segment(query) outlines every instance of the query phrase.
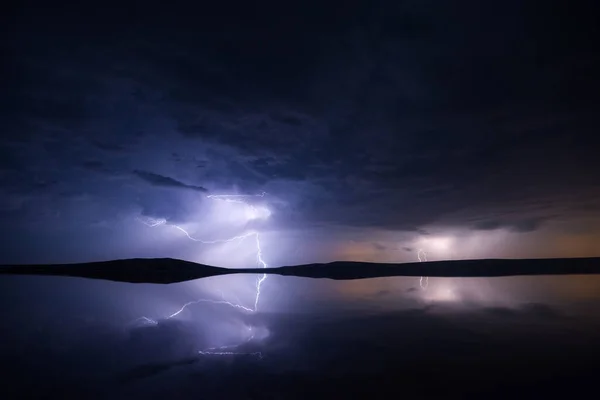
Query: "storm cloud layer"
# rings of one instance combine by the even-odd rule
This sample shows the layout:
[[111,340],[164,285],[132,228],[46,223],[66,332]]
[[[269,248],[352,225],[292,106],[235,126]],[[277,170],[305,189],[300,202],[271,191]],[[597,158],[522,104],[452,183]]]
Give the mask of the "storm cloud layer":
[[198,4],[145,2],[136,6],[122,3],[59,7],[24,5],[9,12],[2,43],[7,55],[2,74],[7,83],[2,102],[3,139],[0,148],[0,211],[6,232],[27,236],[57,226],[70,232],[113,226],[137,215],[183,222],[193,215],[207,193],[268,193],[278,228],[375,229],[416,232],[441,226],[486,232],[500,230],[528,234],[559,223],[574,231],[597,231],[600,169],[596,152],[600,60],[596,51],[596,27],[591,18],[591,3],[512,1],[384,1],[329,3]]

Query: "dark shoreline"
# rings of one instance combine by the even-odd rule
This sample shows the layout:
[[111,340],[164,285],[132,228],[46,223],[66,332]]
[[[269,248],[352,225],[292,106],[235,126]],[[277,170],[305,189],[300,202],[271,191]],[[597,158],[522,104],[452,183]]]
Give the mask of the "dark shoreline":
[[401,276],[458,277],[499,277],[503,276],[600,274],[600,257],[586,258],[518,259],[495,259],[436,261],[431,262],[388,264],[340,261],[336,262],[267,268],[232,269],[209,266],[181,260],[165,258],[159,259],[129,259],[76,264],[12,265],[0,266],[0,274],[56,276],[75,277],[133,283],[169,284],[222,275],[235,274],[260,274],[264,273],[277,275],[340,280],[346,280]]

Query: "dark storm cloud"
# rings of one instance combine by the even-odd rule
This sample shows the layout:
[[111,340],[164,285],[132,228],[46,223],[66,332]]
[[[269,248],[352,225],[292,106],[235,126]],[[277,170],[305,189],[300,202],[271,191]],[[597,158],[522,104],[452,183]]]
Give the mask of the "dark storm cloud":
[[102,171],[104,166],[104,165],[101,161],[93,160],[83,161],[82,166],[85,168],[94,171]]
[[154,186],[161,187],[172,188],[189,189],[195,191],[203,192],[207,192],[206,188],[199,186],[186,184],[170,177],[165,176],[146,171],[140,171],[136,170],[132,172],[138,177],[144,181]]
[[[245,193],[268,192],[281,225],[300,227],[309,224],[391,228],[418,232],[425,224],[531,232],[554,220],[577,214],[590,215],[598,206],[598,159],[594,152],[600,64],[592,34],[595,26],[583,4],[547,3],[542,11],[533,1],[480,2],[464,0],[456,2],[355,2],[345,6],[297,4],[283,10],[279,4],[265,8],[241,5],[234,15],[220,4],[186,12],[175,6],[155,10],[150,4],[131,30],[131,20],[119,13],[98,10],[94,17],[82,18],[76,7],[54,12],[46,20],[24,11],[15,17],[10,42],[11,83],[5,92],[14,99],[3,116],[11,147],[19,143],[19,152],[4,149],[2,187],[13,189],[28,181],[3,208],[25,207],[38,209],[65,190],[84,192],[113,209],[142,208],[144,214],[173,213],[185,221],[185,201],[147,190],[126,179],[131,170],[140,182],[153,186],[202,192],[232,188]],[[20,200],[34,186],[46,196],[33,203]],[[56,189],[32,185],[37,180],[56,183]],[[61,199],[52,206],[61,208]]]
[[[324,222],[409,228],[427,223],[442,222],[461,224],[467,216],[486,227],[485,219],[499,215],[493,224],[520,232],[533,231],[554,214],[579,207],[579,198],[565,198],[554,204],[544,201],[556,197],[558,188],[568,182],[572,190],[590,197],[596,175],[584,163],[593,163],[588,132],[594,124],[588,99],[592,92],[586,85],[567,82],[555,68],[570,68],[562,57],[588,57],[586,62],[595,65],[596,58],[564,48],[545,48],[544,26],[555,22],[550,15],[539,15],[514,1],[482,7],[470,2],[460,2],[458,6],[434,8],[383,5],[368,11],[364,27],[350,29],[342,25],[318,45],[309,31],[299,44],[295,25],[283,34],[295,45],[324,53],[316,65],[310,56],[285,69],[294,79],[283,81],[265,78],[264,71],[273,71],[274,57],[242,59],[255,67],[240,72],[261,88],[240,93],[241,81],[230,75],[238,87],[220,93],[230,96],[226,106],[174,98],[179,129],[186,137],[206,138],[238,148],[251,169],[268,181],[282,179],[289,182],[310,181],[325,193],[301,193],[303,210],[311,217]],[[523,24],[536,28],[533,43],[541,45],[548,62],[540,70],[527,55],[534,51],[533,45],[519,40]],[[231,65],[216,54],[210,67],[225,73]],[[292,124],[272,114],[273,108],[297,116]],[[398,15],[410,29],[392,29],[397,20],[390,15]],[[558,86],[557,93],[548,93],[548,88]],[[564,35],[577,35],[569,30]],[[244,99],[255,95],[251,102]]]
[[120,152],[125,150],[125,147],[117,144],[106,143],[95,141],[93,144],[98,148],[105,151],[114,152]]

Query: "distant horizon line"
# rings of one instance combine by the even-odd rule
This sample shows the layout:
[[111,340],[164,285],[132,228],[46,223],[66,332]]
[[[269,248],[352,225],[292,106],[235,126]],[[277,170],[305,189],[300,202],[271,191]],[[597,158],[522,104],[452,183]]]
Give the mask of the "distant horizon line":
[[80,263],[40,264],[20,264],[0,265],[0,275],[27,275],[72,277],[133,283],[171,284],[214,276],[238,274],[263,274],[322,279],[345,280],[366,279],[382,277],[452,277],[456,278],[561,275],[600,274],[600,257],[577,257],[579,258],[476,259],[397,263],[379,263],[356,261],[338,261],[263,268],[229,268],[207,265],[189,261],[171,258],[136,258]]

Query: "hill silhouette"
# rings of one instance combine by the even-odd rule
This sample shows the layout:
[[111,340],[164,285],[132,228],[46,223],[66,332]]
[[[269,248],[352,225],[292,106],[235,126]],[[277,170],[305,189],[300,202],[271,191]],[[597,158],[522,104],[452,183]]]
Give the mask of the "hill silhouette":
[[0,266],[0,274],[59,276],[95,279],[134,283],[168,284],[227,274],[273,274],[287,276],[341,280],[348,280],[381,277],[405,276],[454,277],[488,277],[534,275],[600,274],[600,257],[585,258],[513,259],[492,259],[470,260],[435,261],[419,263],[377,263],[340,261],[268,268],[225,268],[200,264],[182,260],[167,258],[157,258],[147,259],[141,258],[85,263],[67,264],[13,265]]

